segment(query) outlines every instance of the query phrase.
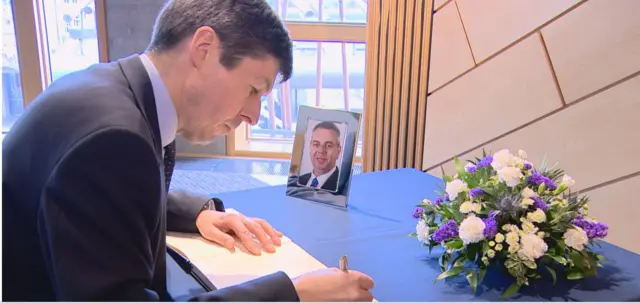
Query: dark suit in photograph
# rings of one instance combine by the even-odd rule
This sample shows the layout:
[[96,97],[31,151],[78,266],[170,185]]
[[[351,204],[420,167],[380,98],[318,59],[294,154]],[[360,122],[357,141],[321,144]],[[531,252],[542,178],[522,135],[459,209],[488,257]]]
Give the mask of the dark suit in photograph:
[[[162,146],[153,88],[148,74],[138,54],[112,63],[95,65],[86,70],[70,74],[56,81],[31,104],[3,141],[3,270],[3,301],[59,301],[126,301],[173,300],[166,290],[166,231],[172,231],[196,233],[195,219],[207,199],[167,193],[173,162],[174,144]],[[298,297],[291,281],[284,273],[277,273],[253,281],[197,296],[196,301],[297,301]],[[165,161],[169,167],[165,176]]]

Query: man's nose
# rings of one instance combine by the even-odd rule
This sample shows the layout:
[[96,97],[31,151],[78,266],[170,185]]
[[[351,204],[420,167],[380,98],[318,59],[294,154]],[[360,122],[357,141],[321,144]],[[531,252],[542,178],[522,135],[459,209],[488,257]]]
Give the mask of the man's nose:
[[261,107],[260,96],[252,96],[248,98],[256,98],[252,100],[247,100],[249,101],[245,103],[248,105],[244,107],[243,110],[242,114],[245,118],[247,124],[251,125],[255,125],[257,124],[259,120]]

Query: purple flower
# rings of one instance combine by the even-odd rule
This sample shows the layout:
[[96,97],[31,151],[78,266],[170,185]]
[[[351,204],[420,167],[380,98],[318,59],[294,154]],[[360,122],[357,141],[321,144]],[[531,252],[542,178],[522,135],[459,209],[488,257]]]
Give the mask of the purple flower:
[[493,161],[493,156],[489,155],[485,157],[479,162],[478,161],[477,168],[479,168],[486,167],[490,165]]
[[458,236],[458,228],[456,224],[455,220],[451,219],[446,223],[442,225],[437,229],[434,232],[431,237],[434,242],[436,242],[441,243]]
[[488,214],[489,217],[493,218],[497,215],[497,211],[494,210],[490,210]]
[[465,169],[467,173],[473,173],[477,172],[477,167],[474,165],[468,165]]
[[542,200],[538,197],[532,197],[533,201],[534,199],[534,203],[533,205],[534,207],[542,210],[542,211],[546,211],[547,210],[549,206]]
[[606,237],[608,234],[608,227],[606,224],[599,222],[591,222],[584,219],[582,215],[580,215],[574,219],[572,223],[577,226],[583,229],[587,235],[589,239],[602,238]]
[[413,214],[413,218],[417,219],[420,218],[424,211],[424,209],[419,207],[418,207],[414,210]]
[[484,191],[480,188],[474,188],[470,190],[469,194],[471,198],[477,197],[478,196],[484,193]]
[[490,217],[486,219],[482,219],[485,224],[484,233],[485,238],[489,239],[493,239],[498,230],[497,223],[496,219],[494,217],[490,216]]
[[443,202],[443,198],[441,197],[439,197],[435,199],[432,204],[436,206],[438,206],[442,204]]
[[532,165],[529,163],[525,163],[524,166],[525,170],[529,170],[532,169]]
[[548,189],[552,190],[556,190],[557,186],[551,179],[543,175],[536,171],[534,171],[531,176],[528,177],[526,182],[533,185],[540,185],[544,183]]

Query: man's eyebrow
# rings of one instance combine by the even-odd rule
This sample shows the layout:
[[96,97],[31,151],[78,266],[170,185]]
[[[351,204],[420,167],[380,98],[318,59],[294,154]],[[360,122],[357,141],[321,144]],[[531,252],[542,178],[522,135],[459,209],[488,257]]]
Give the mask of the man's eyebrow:
[[266,85],[264,90],[267,91],[269,91],[271,88],[271,81],[268,79],[267,78],[263,78]]

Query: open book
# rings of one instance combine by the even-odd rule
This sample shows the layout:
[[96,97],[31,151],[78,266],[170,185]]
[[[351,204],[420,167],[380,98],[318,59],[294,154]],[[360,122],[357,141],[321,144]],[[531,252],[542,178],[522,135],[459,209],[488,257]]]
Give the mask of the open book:
[[[217,288],[221,288],[242,283],[259,277],[280,271],[285,272],[289,277],[293,278],[310,271],[326,268],[327,267],[301,248],[290,239],[285,236],[281,237],[282,245],[276,248],[276,253],[263,252],[260,257],[253,255],[246,250],[239,240],[236,240],[236,248],[234,253],[217,244],[206,240],[200,236],[192,234],[169,233],[167,237],[167,243],[183,253],[188,259],[204,273]],[[232,209],[227,209],[227,212],[237,212]],[[335,267],[339,264],[337,259]]]

